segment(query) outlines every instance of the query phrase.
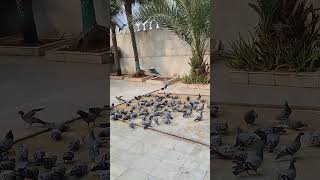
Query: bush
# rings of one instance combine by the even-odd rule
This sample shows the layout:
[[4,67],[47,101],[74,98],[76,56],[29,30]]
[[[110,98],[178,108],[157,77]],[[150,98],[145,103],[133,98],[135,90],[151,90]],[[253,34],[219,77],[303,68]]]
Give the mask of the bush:
[[257,0],[256,4],[249,3],[249,6],[256,11],[260,18],[259,22],[255,29],[255,33],[251,40],[245,41],[241,37],[236,41],[231,43],[231,51],[224,54],[224,57],[230,59],[229,63],[233,68],[254,71],[269,71],[274,70],[297,71],[314,71],[320,68],[320,54],[317,49],[320,43],[320,29],[318,25],[320,18],[318,11],[319,10],[314,8],[312,4],[308,4],[307,0],[293,0],[289,1],[283,0]]

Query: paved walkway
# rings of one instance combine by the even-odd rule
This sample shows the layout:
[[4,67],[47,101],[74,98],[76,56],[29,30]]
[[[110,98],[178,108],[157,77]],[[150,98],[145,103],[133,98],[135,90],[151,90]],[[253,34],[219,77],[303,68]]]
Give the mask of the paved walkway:
[[39,117],[45,121],[56,122],[69,120],[76,117],[75,113],[77,109],[84,109],[90,106],[103,105],[107,103],[106,88],[106,65],[90,64],[66,63],[46,62],[44,58],[40,57],[32,57],[0,56],[0,87],[1,91],[0,98],[1,105],[0,112],[0,135],[3,135],[8,129],[12,129],[17,138],[27,134],[39,128],[35,127],[28,129],[17,114],[18,110],[29,110],[33,108],[45,107],[49,108],[39,113]]
[[[145,130],[141,127],[137,127],[133,130],[129,128],[126,123],[111,121],[111,146],[110,150],[111,156],[111,180],[186,180],[210,180],[210,175],[209,171],[210,167],[210,156],[209,147],[181,139],[173,136],[150,130]],[[115,96],[123,95],[123,99],[131,99],[135,96],[148,93],[157,89],[161,88],[161,86],[142,83],[122,81],[123,80],[110,80],[111,87],[110,96],[111,103],[117,103]],[[168,92],[179,94],[198,94],[209,95],[209,90],[198,90],[186,88],[184,84],[178,82],[168,87]]]

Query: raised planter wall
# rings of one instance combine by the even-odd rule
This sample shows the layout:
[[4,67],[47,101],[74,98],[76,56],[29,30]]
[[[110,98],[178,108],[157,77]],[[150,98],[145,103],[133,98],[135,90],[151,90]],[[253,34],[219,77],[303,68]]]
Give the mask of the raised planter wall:
[[235,84],[250,85],[272,86],[276,86],[306,88],[320,88],[320,72],[308,73],[304,73],[282,72],[255,72],[237,71],[231,70],[230,73],[231,82]]
[[0,46],[0,55],[8,55],[27,56],[41,56],[45,55],[46,51],[68,44],[69,44],[74,40],[70,39],[66,39],[64,40],[58,40],[55,42],[40,46],[31,47],[27,46]]
[[222,61],[217,61],[212,64],[212,70],[213,74],[210,88],[212,101],[223,104],[241,104],[271,106],[281,106],[285,100],[288,100],[290,104],[301,107],[320,108],[320,72],[310,73],[291,73],[269,72],[255,72],[235,71],[226,66]]
[[53,50],[47,51],[46,54],[46,58],[48,61],[63,62],[72,62],[81,63],[100,64],[105,64],[114,62],[110,59],[110,56],[108,52],[107,51],[98,53],[85,52],[69,51],[58,50],[62,48],[60,46],[60,48]]

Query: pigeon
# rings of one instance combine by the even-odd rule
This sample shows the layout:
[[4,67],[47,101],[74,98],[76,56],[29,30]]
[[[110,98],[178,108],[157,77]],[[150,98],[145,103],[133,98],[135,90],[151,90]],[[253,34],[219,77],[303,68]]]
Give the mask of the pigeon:
[[133,120],[130,120],[129,123],[129,127],[133,129],[135,128],[135,126]]
[[109,157],[107,154],[103,154],[101,155],[96,157],[95,162],[98,164],[90,169],[90,170],[94,172],[97,171],[102,171],[100,170],[104,171],[109,169],[110,168]]
[[24,180],[24,176],[23,178],[18,172],[11,170],[6,170],[0,173],[0,179],[3,180]]
[[159,121],[157,116],[152,116],[152,120],[156,122],[155,123],[159,126],[159,124],[160,126]]
[[186,110],[183,114],[183,117],[188,118],[190,117],[192,113],[192,109],[190,109]]
[[33,155],[33,159],[35,163],[42,163],[44,159],[45,155],[46,157],[46,152],[44,151],[38,150],[34,152]]
[[26,113],[22,112],[24,111],[19,111],[18,113],[23,120],[31,126],[36,123],[38,124],[45,125],[49,125],[49,123],[42,120],[36,117],[35,118],[36,113],[45,109],[47,108],[37,108],[39,109],[34,109]]
[[172,123],[170,118],[166,116],[165,116],[163,120],[164,122],[164,124],[168,124]]
[[205,104],[203,103],[199,108],[198,107],[196,111],[203,111],[204,107]]
[[73,140],[69,142],[68,146],[68,150],[71,151],[75,152],[79,150],[80,148],[80,143],[81,145],[80,140],[79,138],[74,138]]
[[[106,173],[101,173],[100,176],[100,180],[109,180],[110,178],[109,179],[110,175]],[[109,171],[108,172],[109,174]]]
[[95,159],[100,153],[98,146],[96,144],[92,144],[88,146],[88,150],[89,156],[91,160],[92,161],[96,160]]
[[285,120],[287,120],[291,114],[292,112],[292,111],[287,101],[285,101],[284,108],[276,117],[276,119],[280,121]]
[[122,103],[126,101],[125,100],[121,98],[124,96],[116,96],[116,99],[120,102]]
[[295,180],[296,176],[296,168],[294,163],[296,162],[295,159],[292,159],[290,163],[289,168],[284,171],[278,173],[276,179],[277,180]]
[[12,130],[9,130],[9,132],[7,132],[5,136],[0,142],[0,155],[9,151],[12,147],[14,143],[14,136]]
[[228,130],[228,123],[224,122],[226,123],[222,122],[214,122],[213,125],[212,130],[214,131],[211,133],[216,134],[227,134]]
[[23,167],[25,168],[21,168],[16,171],[19,172],[19,175],[26,179],[30,179],[37,180],[39,175],[39,169],[34,167],[31,168],[27,167]]
[[277,133],[271,133],[267,135],[267,139],[266,141],[267,147],[269,150],[269,152],[273,152],[275,148],[276,148],[280,141],[280,135]]
[[214,118],[217,118],[218,117],[219,107],[217,106],[212,106],[214,107],[210,108],[210,116]]
[[150,68],[149,71],[150,73],[157,76],[161,74],[154,68]]
[[93,129],[91,130],[90,131],[87,142],[88,146],[92,145],[93,144],[99,147],[100,145],[101,147],[102,142],[100,138],[95,136],[94,130]]
[[248,126],[248,124],[253,124],[255,123],[255,119],[258,118],[258,114],[254,111],[256,110],[251,110],[249,111],[244,115],[244,119]]
[[259,128],[254,131],[254,133],[256,133],[265,143],[267,140],[267,135],[270,134],[276,134],[285,133],[286,131],[285,132],[284,127],[261,127],[263,128]]
[[71,128],[70,125],[69,125],[65,123],[50,123],[49,125],[49,129],[57,129],[61,131],[62,132],[66,132],[67,131]]
[[217,135],[215,135],[211,137],[211,145],[214,146],[222,146],[222,140],[221,136]]
[[55,129],[51,130],[51,138],[56,141],[63,139],[62,138],[62,132],[58,129]]
[[302,128],[307,127],[309,126],[305,123],[301,121],[289,119],[288,119],[284,121],[284,124],[288,126],[289,129],[300,130]]
[[309,139],[311,146],[320,146],[320,133],[318,132],[313,132],[309,134]]
[[42,160],[43,166],[45,169],[50,169],[56,165],[57,157],[58,159],[57,155],[49,155],[51,156],[47,156],[43,157],[43,162]]
[[70,176],[74,176],[78,178],[80,178],[86,175],[87,173],[88,175],[88,165],[84,163],[79,163],[81,164],[77,164],[72,167],[70,171]]
[[110,137],[110,128],[106,128],[102,129],[99,133],[98,136],[103,138]]
[[104,109],[99,107],[91,107],[93,108],[89,108],[89,113],[93,114],[97,116],[101,116],[101,112],[102,113]]
[[242,163],[238,163],[234,168],[234,171],[232,172],[234,175],[238,175],[243,172],[248,172],[249,170],[254,171],[257,173],[257,169],[259,168],[262,163],[263,159],[263,143],[259,142],[261,143],[257,143],[257,146],[255,150],[251,151],[249,151]]
[[153,127],[151,125],[152,123],[152,119],[150,117],[152,117],[151,115],[149,118],[149,120],[145,122],[144,127],[144,129],[146,129],[150,127]]
[[9,161],[4,161],[0,162],[0,172],[6,170],[14,170],[14,169],[16,165],[14,161],[13,161],[7,160]]
[[81,110],[78,110],[77,113],[88,125],[89,128],[90,124],[90,123],[94,123],[97,117],[97,115],[85,112]]
[[290,144],[286,146],[286,148],[277,154],[276,159],[280,159],[278,158],[289,155],[293,156],[294,154],[300,150],[301,146],[301,136],[305,135],[304,134],[303,132],[299,132],[297,136],[294,141],[290,143]]
[[16,162],[28,162],[29,151],[28,150],[24,145],[20,144],[18,148],[17,146],[16,155]]
[[163,87],[160,89],[163,90],[167,89],[168,85],[169,85],[167,80],[166,78],[163,82]]
[[66,168],[64,166],[60,166],[58,167],[53,167],[50,172],[46,172],[41,174],[39,174],[39,180],[63,180],[66,172]]
[[261,140],[259,136],[257,134],[250,132],[242,132],[242,131],[238,126],[237,131],[237,135],[236,142],[235,146],[243,146],[247,147]]
[[197,116],[196,114],[196,117],[194,121],[201,121],[203,117],[202,112],[203,114],[202,110]]
[[64,151],[62,158],[63,156],[63,161],[66,163],[68,163],[72,161],[74,157],[74,152],[72,151],[66,151],[65,153]]
[[197,98],[197,100],[200,100],[201,98],[201,94],[199,94]]

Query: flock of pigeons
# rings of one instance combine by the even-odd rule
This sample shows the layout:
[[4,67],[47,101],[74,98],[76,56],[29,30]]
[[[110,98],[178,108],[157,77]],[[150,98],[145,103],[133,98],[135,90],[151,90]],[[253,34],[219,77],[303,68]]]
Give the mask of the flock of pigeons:
[[[238,127],[236,130],[237,135],[236,136],[235,145],[223,145],[222,135],[229,135],[228,123],[220,121],[213,122],[213,130],[211,133],[211,152],[216,156],[213,158],[219,158],[233,160],[234,167],[232,173],[235,175],[245,172],[255,171],[255,174],[263,162],[264,154],[264,148],[270,153],[273,153],[280,141],[280,136],[286,132],[286,129],[290,129],[298,131],[296,137],[280,151],[276,155],[275,159],[283,158],[285,156],[291,156],[291,161],[288,169],[277,173],[276,180],[294,180],[296,177],[296,172],[295,163],[296,159],[294,156],[301,148],[301,137],[306,136],[311,146],[320,146],[320,132],[305,133],[301,131],[308,126],[305,122],[294,120],[290,117],[292,110],[287,102],[285,102],[283,110],[276,116],[276,120],[278,120],[280,125],[278,126],[274,126],[257,128],[254,132],[244,132]],[[258,115],[254,110],[249,110],[244,116],[244,121],[249,125],[254,125]],[[218,107],[214,106],[211,112],[212,117],[218,117]]]
[[[171,124],[173,119],[172,112],[180,112],[184,118],[191,118],[195,111],[194,121],[203,121],[203,113],[205,108],[206,100],[204,100],[200,94],[197,96],[196,100],[193,100],[188,96],[185,101],[181,99],[178,95],[171,95],[170,93],[166,93],[163,95],[153,95],[149,93],[149,94],[134,97],[135,103],[131,100],[129,101],[122,99],[122,96],[116,97],[119,102],[125,104],[128,110],[123,109],[119,108],[112,108],[110,114],[111,120],[118,121],[116,120],[128,121],[129,127],[134,129],[136,124],[134,119],[141,118],[141,123],[144,127],[144,129],[151,127],[153,122],[159,126],[161,125],[160,117],[162,117],[162,124]],[[163,87],[162,90],[163,90],[167,87]]]
[[[25,179],[42,180],[61,180],[68,176],[80,178],[91,172],[99,175],[101,180],[105,180],[109,179],[109,154],[100,150],[107,141],[110,132],[108,123],[101,123],[97,126],[101,129],[97,137],[94,132],[94,127],[90,127],[91,123],[95,124],[95,120],[102,115],[103,110],[110,109],[109,105],[102,108],[99,107],[89,108],[89,113],[81,110],[77,111],[83,121],[88,124],[88,135],[83,138],[76,137],[69,143],[67,149],[59,158],[56,154],[39,150],[35,152],[30,156],[28,148],[22,144],[16,145],[14,149],[15,155],[12,157],[8,155],[15,144],[14,137],[12,130],[6,133],[5,137],[0,141],[0,180],[21,180]],[[31,126],[34,124],[40,124],[51,130],[51,137],[53,141],[58,141],[62,139],[64,132],[69,131],[71,127],[66,123],[50,123],[43,121],[35,116],[37,112],[44,110],[46,108],[40,108],[38,109],[34,109],[26,113],[19,111],[22,120]],[[82,146],[86,146],[88,154],[88,156],[92,162],[90,166],[86,162],[75,163],[71,169],[66,170],[66,164],[70,163],[74,160],[76,152],[83,148]],[[40,169],[46,169],[46,172],[40,172]]]

